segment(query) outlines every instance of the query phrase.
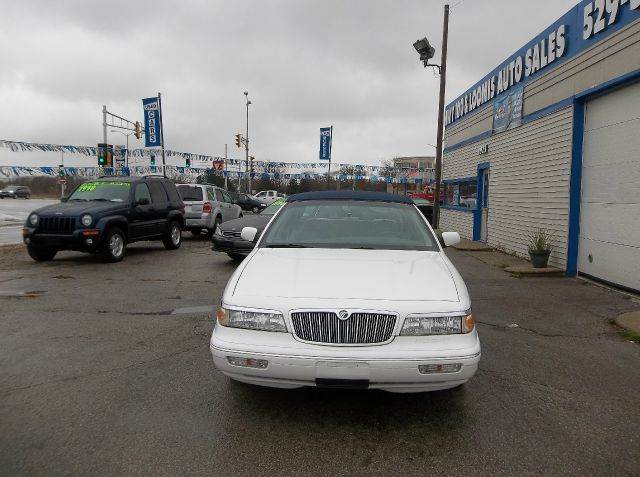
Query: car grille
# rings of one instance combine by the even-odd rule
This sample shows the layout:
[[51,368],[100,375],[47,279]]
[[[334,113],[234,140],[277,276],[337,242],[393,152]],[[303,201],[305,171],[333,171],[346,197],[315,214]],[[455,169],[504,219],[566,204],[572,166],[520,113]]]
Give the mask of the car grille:
[[241,231],[237,231],[221,230],[223,236],[227,237],[236,238],[240,238],[241,236]]
[[45,234],[62,234],[60,235],[71,234],[75,230],[76,220],[75,218],[63,217],[40,217],[37,232]]
[[291,316],[295,334],[299,338],[306,341],[331,344],[371,344],[387,342],[391,337],[396,323],[396,315],[369,313],[352,313],[347,320],[340,320],[335,312],[293,312]]

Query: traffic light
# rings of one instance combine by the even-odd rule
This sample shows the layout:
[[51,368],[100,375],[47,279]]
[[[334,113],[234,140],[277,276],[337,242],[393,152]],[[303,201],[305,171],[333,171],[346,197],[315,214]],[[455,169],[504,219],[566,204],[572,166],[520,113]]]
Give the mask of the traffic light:
[[59,177],[64,177],[65,175],[64,165],[62,164],[60,164],[58,173]]
[[236,134],[235,137],[235,143],[238,148],[240,148],[242,144],[241,135],[242,134]]
[[113,149],[111,145],[103,143],[97,144],[98,152],[98,165],[101,167],[113,167]]
[[140,122],[136,121],[135,123],[134,130],[134,134],[136,138],[136,139],[140,139],[141,137],[142,130]]
[[254,173],[254,165],[255,157],[249,155],[250,173]]
[[191,160],[190,156],[186,156],[185,160],[186,162],[186,166],[187,168],[191,167]]
[[156,165],[155,160],[155,154],[152,153],[150,156],[150,164],[151,166],[155,166]]

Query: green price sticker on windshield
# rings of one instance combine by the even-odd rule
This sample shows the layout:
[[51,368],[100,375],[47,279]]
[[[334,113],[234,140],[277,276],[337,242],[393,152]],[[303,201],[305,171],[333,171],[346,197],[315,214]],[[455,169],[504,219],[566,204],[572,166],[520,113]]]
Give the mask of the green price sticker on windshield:
[[101,181],[99,182],[87,182],[82,184],[78,189],[79,192],[90,192],[96,190],[96,188],[101,187],[109,186],[116,187],[130,187],[130,182],[114,181]]

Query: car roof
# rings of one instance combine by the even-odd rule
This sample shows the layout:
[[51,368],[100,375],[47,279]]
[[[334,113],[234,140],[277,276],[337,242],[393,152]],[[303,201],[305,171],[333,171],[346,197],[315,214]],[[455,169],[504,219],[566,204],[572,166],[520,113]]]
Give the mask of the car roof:
[[393,194],[379,192],[357,191],[315,191],[296,194],[287,197],[285,201],[290,202],[317,200],[349,200],[372,201],[398,203],[413,204],[413,200],[407,197]]

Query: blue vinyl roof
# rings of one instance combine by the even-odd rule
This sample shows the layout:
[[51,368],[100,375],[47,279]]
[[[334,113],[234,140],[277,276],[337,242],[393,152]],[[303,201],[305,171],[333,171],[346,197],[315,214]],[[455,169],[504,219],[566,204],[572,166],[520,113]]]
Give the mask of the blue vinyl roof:
[[404,196],[379,192],[357,191],[316,191],[297,194],[287,197],[287,202],[291,202],[317,200],[350,200],[373,201],[413,204],[412,199]]

